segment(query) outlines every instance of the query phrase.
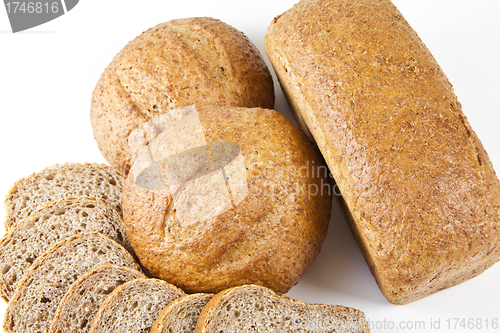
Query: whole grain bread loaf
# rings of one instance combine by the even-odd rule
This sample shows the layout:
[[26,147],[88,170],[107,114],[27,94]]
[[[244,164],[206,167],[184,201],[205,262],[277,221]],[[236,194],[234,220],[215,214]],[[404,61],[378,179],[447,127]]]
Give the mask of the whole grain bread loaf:
[[266,51],[299,122],[311,133],[325,158],[345,201],[353,230],[363,250],[367,261],[383,293],[390,302],[403,305],[477,276],[500,259],[500,183],[486,152],[469,123],[446,76],[422,41],[390,0],[303,0],[272,21],[265,38]]
[[48,202],[37,210],[14,225],[0,240],[0,295],[7,300],[11,297],[15,290],[18,282],[32,263],[52,245],[61,240],[75,234],[93,231],[97,231],[118,242],[129,251],[133,251],[126,235],[122,219],[116,210],[108,203],[102,199],[83,196],[62,199]]
[[7,230],[20,220],[27,217],[41,205],[49,201],[76,196],[85,196],[101,198],[107,201],[121,214],[121,197],[124,175],[115,169],[104,164],[90,163],[67,163],[63,164],[57,164],[46,168],[25,178],[18,180],[8,192],[5,199],[5,204],[6,214],[5,225]]
[[104,301],[101,305],[90,328],[89,333],[139,332],[149,333],[153,323],[161,310],[174,300],[184,295],[183,291],[168,283],[162,280],[156,279],[134,279],[116,288]]
[[263,287],[254,285],[245,285],[224,290],[213,297],[202,310],[196,326],[195,333],[244,332],[294,332],[317,333],[339,332],[361,333],[370,332],[369,323],[362,311],[355,309],[341,306],[320,304],[309,304],[300,300],[296,300]]
[[49,333],[62,333],[66,332],[79,333],[87,333],[95,316],[101,304],[108,295],[117,287],[131,280],[139,278],[147,278],[144,274],[137,270],[127,267],[110,264],[105,264],[91,269],[81,276],[72,284],[59,304],[50,326]]
[[[219,105],[274,108],[274,90],[272,77],[259,51],[243,33],[219,20],[205,17],[172,20],[158,25],[144,32],[126,45],[115,57],[104,71],[93,92],[91,108],[91,120],[95,139],[103,155],[110,164],[127,173],[133,160],[129,148],[129,135],[134,129],[139,128],[147,121],[162,114],[169,113],[169,109],[191,105]],[[143,139],[148,143],[151,133],[145,133]]]
[[197,321],[201,312],[204,307],[213,296],[213,294],[196,293],[194,294],[189,294],[178,298],[165,307],[159,314],[152,326],[151,333],[193,333],[195,329]]
[[123,195],[124,221],[127,234],[136,254],[145,268],[153,275],[176,285],[189,293],[199,292],[214,293],[232,286],[251,283],[267,286],[281,292],[288,291],[299,279],[316,258],[326,234],[331,212],[332,189],[323,160],[316,147],[299,128],[278,112],[259,108],[213,107],[197,109],[190,107],[171,111],[177,112],[176,121],[170,121],[162,133],[143,149],[127,177]]
[[41,333],[48,332],[51,321],[61,300],[73,282],[90,269],[97,266],[108,263],[140,270],[139,266],[129,252],[115,241],[97,232],[89,232],[68,237],[56,243],[34,262],[19,282],[16,290],[10,300],[4,318],[3,327],[5,332]]

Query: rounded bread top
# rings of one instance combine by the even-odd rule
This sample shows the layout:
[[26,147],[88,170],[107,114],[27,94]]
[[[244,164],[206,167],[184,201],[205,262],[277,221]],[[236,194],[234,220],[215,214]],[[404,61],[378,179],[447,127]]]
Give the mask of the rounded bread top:
[[140,153],[127,178],[123,196],[124,220],[128,237],[141,262],[153,275],[166,280],[189,292],[216,292],[229,287],[253,282],[283,292],[291,288],[314,260],[319,251],[325,236],[330,215],[332,186],[320,152],[300,129],[278,112],[259,108],[211,107],[202,109],[188,108],[179,109],[176,122],[166,121],[170,125]]
[[128,138],[131,132],[145,122],[174,108],[192,105],[219,105],[272,108],[274,104],[274,90],[272,77],[260,53],[253,43],[241,32],[217,19],[202,17],[171,20],[149,29],[128,43],[114,58],[102,74],[93,92],[91,108],[91,120],[95,138],[102,153],[110,164],[127,173],[132,160],[128,146]]

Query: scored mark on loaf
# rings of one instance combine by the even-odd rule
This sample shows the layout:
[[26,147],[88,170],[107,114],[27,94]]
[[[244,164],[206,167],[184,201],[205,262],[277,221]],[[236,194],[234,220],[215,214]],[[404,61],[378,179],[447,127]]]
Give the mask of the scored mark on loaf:
[[[144,148],[146,160],[151,162],[146,163],[135,179],[137,186],[152,190],[168,190],[172,197],[175,214],[181,226],[187,226],[216,216],[238,205],[248,195],[248,187],[244,159],[240,148],[237,144],[228,142],[212,142],[208,143],[202,127],[195,106],[171,111],[177,116],[172,116],[169,123],[157,127],[162,127],[163,131]],[[139,137],[131,134],[130,138]]]
[[[231,63],[225,47],[220,37],[206,25],[192,23],[194,24],[176,24],[171,27],[176,34],[177,39],[188,51],[205,71],[206,75],[217,81],[222,86],[229,78],[233,71]],[[206,54],[211,54],[211,57],[207,58]]]

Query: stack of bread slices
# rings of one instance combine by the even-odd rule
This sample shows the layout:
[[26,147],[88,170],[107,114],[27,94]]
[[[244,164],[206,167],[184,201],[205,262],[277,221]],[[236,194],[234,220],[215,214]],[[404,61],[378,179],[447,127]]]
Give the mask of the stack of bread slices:
[[7,216],[6,225],[7,231],[0,243],[0,282],[2,298],[9,302],[3,324],[4,332],[49,332],[53,333],[72,332],[168,332],[279,331],[292,330],[329,332],[335,329],[345,332],[364,332],[370,329],[362,311],[340,306],[311,304],[292,299],[261,286],[249,285],[227,289],[217,294],[189,294],[167,282],[147,276],[136,259],[125,232],[120,211],[121,192],[124,176],[113,168],[102,164],[89,164],[67,163],[63,165],[55,165],[16,182],[6,197]]

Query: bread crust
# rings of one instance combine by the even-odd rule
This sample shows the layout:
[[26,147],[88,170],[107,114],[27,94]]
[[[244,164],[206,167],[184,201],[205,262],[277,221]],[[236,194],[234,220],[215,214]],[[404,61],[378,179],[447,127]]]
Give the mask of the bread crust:
[[[251,283],[260,284],[285,293],[295,284],[317,256],[326,234],[331,208],[331,181],[324,172],[326,167],[318,150],[302,131],[282,115],[273,110],[226,107],[197,109],[206,142],[227,142],[239,145],[244,165],[242,179],[249,191],[242,201],[217,215],[195,221],[181,222],[169,190],[149,190],[137,185],[136,178],[147,164],[148,160],[139,158],[131,169],[124,188],[123,202],[125,215],[124,221],[129,239],[143,266],[152,274],[178,286],[190,293],[199,292],[214,293],[232,286]],[[215,210],[220,206],[216,200],[206,205]],[[189,165],[184,165],[186,171]]]
[[396,304],[406,304],[476,276],[500,259],[500,184],[488,156],[465,116],[449,81],[427,48],[390,0],[342,0],[331,2],[319,0],[303,0],[291,9],[275,19],[269,27],[265,40],[266,51],[301,125],[311,132],[324,156],[347,205],[352,228],[381,290],[389,301]]
[[272,77],[259,51],[243,33],[219,20],[205,17],[172,20],[158,25],[146,31],[127,44],[114,58],[102,74],[93,92],[90,117],[96,142],[103,155],[110,164],[128,174],[132,157],[129,150],[128,143],[130,133],[149,120],[174,108],[192,105],[219,105],[274,108],[274,90]]

